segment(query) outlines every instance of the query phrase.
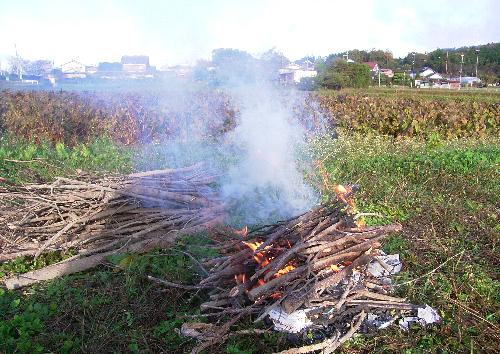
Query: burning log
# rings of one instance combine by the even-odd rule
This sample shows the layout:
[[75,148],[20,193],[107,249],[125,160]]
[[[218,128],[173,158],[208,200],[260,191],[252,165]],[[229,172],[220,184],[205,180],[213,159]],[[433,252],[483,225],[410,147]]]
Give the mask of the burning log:
[[[212,267],[207,277],[201,281],[200,286],[211,288],[211,300],[201,305],[201,309],[210,317],[221,318],[237,303],[239,309],[251,308],[261,315],[257,319],[262,319],[269,315],[273,318],[291,318],[299,312],[309,314],[312,326],[324,325],[328,326],[338,322],[345,323],[337,336],[319,344],[290,350],[283,353],[305,353],[316,350],[332,351],[349,338],[359,329],[367,314],[372,311],[392,309],[403,311],[416,309],[414,305],[409,304],[398,298],[387,295],[388,289],[367,271],[368,265],[374,262],[384,262],[377,258],[381,253],[381,242],[387,235],[401,230],[401,224],[372,227],[365,227],[363,220],[359,216],[352,195],[356,188],[339,186],[336,201],[318,207],[298,217],[249,232],[236,232],[232,240],[221,244],[219,248],[222,255],[219,261],[207,263]],[[344,325],[352,322],[350,329]],[[234,238],[240,238],[240,242],[234,242]]]
[[57,178],[53,184],[31,184],[23,186],[5,185],[0,187],[0,231],[5,242],[1,244],[0,263],[22,256],[38,257],[44,253],[54,251],[73,251],[75,255],[62,263],[8,279],[4,282],[10,288],[24,286],[39,281],[84,270],[99,264],[107,256],[121,252],[144,252],[155,247],[165,247],[173,242],[180,235],[202,231],[222,221],[223,207],[210,186],[216,176],[199,164],[184,168],[150,171],[121,176],[112,176],[99,179],[87,178],[83,180]]

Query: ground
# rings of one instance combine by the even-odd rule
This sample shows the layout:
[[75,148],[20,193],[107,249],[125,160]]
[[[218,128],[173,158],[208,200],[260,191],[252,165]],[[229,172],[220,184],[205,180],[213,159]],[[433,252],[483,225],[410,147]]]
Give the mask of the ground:
[[[341,130],[338,139],[322,138],[312,143],[310,152],[316,159],[323,160],[332,181],[336,183],[359,183],[362,188],[357,197],[361,211],[381,213],[383,218],[369,218],[368,223],[402,222],[404,230],[385,241],[385,251],[400,253],[404,264],[404,271],[395,278],[398,294],[417,304],[428,304],[438,310],[444,322],[428,329],[412,328],[408,333],[395,328],[366,336],[357,336],[342,347],[344,353],[373,352],[395,352],[416,353],[495,352],[498,348],[500,288],[498,280],[498,238],[500,227],[498,222],[500,141],[494,137],[445,141],[438,138],[394,140],[377,134],[361,136]],[[107,263],[92,271],[63,278],[18,291],[0,290],[0,352],[26,352],[155,352],[184,353],[194,346],[194,342],[178,336],[176,330],[183,322],[194,319],[204,294],[163,288],[145,279],[148,274],[178,282],[193,283],[200,278],[195,264],[179,250],[185,250],[197,257],[207,257],[211,255],[205,246],[210,241],[203,235],[193,235],[181,240],[174,249],[153,252],[143,255],[126,255],[109,259]],[[119,147],[104,139],[90,144],[69,148],[62,146],[37,146],[4,138],[0,143],[0,176],[13,181],[45,180],[61,174],[74,175],[77,168],[101,173],[105,171],[126,172],[132,170],[133,149]],[[268,335],[233,337],[227,342],[211,349],[215,353],[269,353],[286,348],[286,337],[272,332]],[[0,266],[0,278],[34,269],[58,261],[62,255],[48,255],[36,261],[22,258]],[[253,324],[249,321],[243,327],[248,328]],[[308,175],[313,182],[317,177]]]

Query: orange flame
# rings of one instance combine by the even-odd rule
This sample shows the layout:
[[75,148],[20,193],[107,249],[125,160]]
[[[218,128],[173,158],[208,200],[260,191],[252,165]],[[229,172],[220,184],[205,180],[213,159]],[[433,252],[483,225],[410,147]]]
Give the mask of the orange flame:
[[275,275],[275,277],[278,277],[287,273],[291,271],[296,268],[296,267],[290,264],[286,266],[278,271]]
[[262,268],[266,266],[270,263],[268,259],[262,253],[258,253],[254,255],[254,259],[259,265]]
[[339,272],[340,270],[339,266],[337,265],[331,265],[330,268],[331,271],[335,272]]
[[253,243],[249,242],[247,242],[243,241],[244,244],[252,250],[254,251],[264,242],[261,242],[257,241]]

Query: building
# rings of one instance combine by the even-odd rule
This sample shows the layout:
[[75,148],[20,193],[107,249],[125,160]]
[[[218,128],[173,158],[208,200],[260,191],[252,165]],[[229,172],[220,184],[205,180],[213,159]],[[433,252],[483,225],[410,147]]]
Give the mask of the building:
[[380,71],[381,74],[386,76],[386,77],[390,78],[394,77],[394,73],[391,69],[387,69],[381,68]]
[[363,64],[367,65],[369,66],[372,73],[372,74],[376,74],[378,73],[380,69],[378,63],[374,62],[364,62]]
[[122,56],[121,61],[123,71],[129,73],[144,73],[148,71],[150,66],[149,65],[149,56],[138,55],[140,56]]
[[303,66],[295,64],[291,64],[279,70],[279,82],[286,85],[297,84],[304,78],[312,78],[317,76],[317,71],[311,69],[307,64]]
[[419,76],[422,78],[427,78],[432,75],[435,74],[435,71],[430,68],[426,67],[419,73]]
[[84,64],[80,62],[75,60],[72,60],[68,62],[61,65],[61,69],[63,77],[69,79],[80,78],[84,78],[86,77],[85,70],[85,66]]

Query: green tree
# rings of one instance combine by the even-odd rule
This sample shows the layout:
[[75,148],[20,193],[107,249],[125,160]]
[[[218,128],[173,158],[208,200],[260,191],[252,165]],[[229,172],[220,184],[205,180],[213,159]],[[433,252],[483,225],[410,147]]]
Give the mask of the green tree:
[[347,63],[345,60],[337,59],[330,64],[319,74],[317,79],[318,85],[325,88],[336,89],[344,87],[349,87],[360,88],[369,86],[371,82],[370,69],[367,65],[358,63]]

